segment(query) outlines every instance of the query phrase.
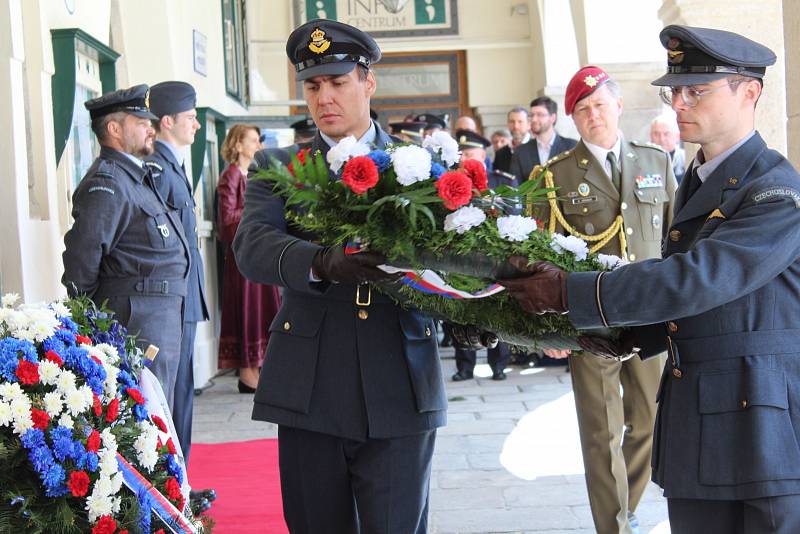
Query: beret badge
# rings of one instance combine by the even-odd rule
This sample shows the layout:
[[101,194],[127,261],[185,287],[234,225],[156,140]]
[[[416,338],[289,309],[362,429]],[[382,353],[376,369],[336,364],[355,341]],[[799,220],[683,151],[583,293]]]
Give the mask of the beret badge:
[[322,54],[331,46],[331,41],[325,37],[325,32],[317,27],[311,34],[311,39],[308,45],[308,49],[313,52],[317,54]]

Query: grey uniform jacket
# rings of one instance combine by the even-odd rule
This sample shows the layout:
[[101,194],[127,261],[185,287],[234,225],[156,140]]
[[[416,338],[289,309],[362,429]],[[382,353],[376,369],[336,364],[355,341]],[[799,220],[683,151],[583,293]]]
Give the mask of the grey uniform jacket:
[[599,278],[596,273],[571,274],[568,279],[569,317],[578,329],[607,324],[622,326],[647,325],[635,330],[648,354],[668,349],[668,359],[659,395],[659,405],[654,438],[653,479],[664,488],[666,497],[734,500],[800,493],[800,270],[800,176],[784,157],[768,148],[757,133],[734,152],[706,180],[688,201],[689,175],[678,189],[673,223],[663,246],[663,260],[649,260],[617,269]]
[[169,147],[160,141],[156,141],[154,153],[146,159],[146,163],[151,168],[154,184],[160,195],[170,208],[176,211],[180,219],[192,257],[192,263],[187,286],[187,293],[185,301],[184,321],[191,322],[206,321],[209,317],[205,294],[203,261],[198,247],[197,224],[194,209],[196,205],[188,178]]
[[[519,181],[527,181],[531,172],[536,165],[543,165],[547,162],[541,162],[539,159],[538,147],[536,138],[532,137],[529,141],[519,146],[513,153],[511,158],[509,171],[516,176]],[[575,139],[563,137],[557,134],[555,134],[548,158],[552,158],[567,150],[572,149],[578,143]]]
[[100,154],[81,181],[73,196],[73,226],[64,236],[65,248],[63,255],[64,274],[62,280],[70,295],[86,294],[99,304],[105,300],[131,334],[139,335],[138,343],[144,347],[151,343],[168,353],[180,351],[181,311],[190,264],[189,249],[178,217],[166,206],[152,187],[148,173],[123,154],[107,147],[102,147]]
[[[313,242],[314,237],[287,225],[283,199],[273,194],[270,183],[251,179],[246,190],[244,211],[233,245],[239,269],[248,278],[259,283],[279,285],[285,287],[281,309],[270,327],[270,338],[255,400],[253,418],[351,439],[384,438],[414,434],[444,425],[446,420],[446,400],[432,319],[413,311],[405,311],[372,290],[370,306],[357,306],[355,285],[312,282],[310,278],[312,259],[321,246]],[[282,150],[268,149],[258,152],[250,172],[270,165],[271,156],[287,161],[288,154]],[[311,145],[312,153],[319,150],[327,154],[328,146],[318,134]],[[378,128],[376,145],[383,146],[393,140]]]

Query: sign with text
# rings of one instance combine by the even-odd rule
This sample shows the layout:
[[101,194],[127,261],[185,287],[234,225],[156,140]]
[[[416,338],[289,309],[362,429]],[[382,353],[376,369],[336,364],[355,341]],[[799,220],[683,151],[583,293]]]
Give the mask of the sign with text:
[[324,18],[349,24],[367,32],[374,37],[415,37],[437,35],[458,35],[457,0],[294,0],[295,22],[299,25],[309,20]]

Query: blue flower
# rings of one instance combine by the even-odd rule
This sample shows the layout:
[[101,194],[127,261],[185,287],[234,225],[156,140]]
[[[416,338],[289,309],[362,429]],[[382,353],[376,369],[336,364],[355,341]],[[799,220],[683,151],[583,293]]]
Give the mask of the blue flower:
[[135,417],[137,421],[143,421],[148,419],[149,415],[144,405],[139,404],[135,404],[133,408],[133,412]]
[[45,472],[54,463],[54,459],[50,450],[48,447],[43,445],[44,446],[38,446],[29,452],[28,457],[37,472],[41,474]]
[[430,173],[433,178],[437,180],[446,170],[442,165],[436,162],[432,162],[431,165]]
[[75,334],[65,329],[59,329],[55,331],[55,336],[59,339],[65,344],[69,346],[74,346],[76,342]]
[[99,458],[97,454],[93,452],[89,452],[84,455],[85,461],[85,467],[88,471],[93,472],[97,471],[99,464]]
[[8,337],[0,339],[0,377],[10,382],[19,382],[15,374],[19,364],[19,357],[34,363],[38,362],[38,356],[35,345],[28,341]]
[[117,381],[125,387],[128,388],[133,387],[137,387],[137,383],[130,374],[130,373],[124,370],[120,370],[117,376]]
[[169,474],[173,476],[177,479],[178,483],[182,485],[183,481],[183,472],[178,462],[173,454],[166,455],[166,467]]
[[373,160],[378,169],[379,173],[384,172],[391,164],[391,157],[385,152],[381,150],[373,150],[366,155]]
[[59,463],[53,463],[50,467],[44,474],[42,478],[46,489],[46,496],[55,497],[64,495],[69,491],[64,483],[66,475],[64,468]]
[[45,352],[52,350],[60,355],[67,349],[63,341],[54,335],[44,340],[42,344],[43,348]]
[[58,426],[50,431],[50,436],[53,446],[53,454],[60,462],[70,458],[75,458],[74,449],[74,442],[71,429],[62,426]]
[[38,447],[46,445],[44,434],[42,430],[35,428],[31,428],[22,435],[21,441],[24,447],[30,450],[34,449]]
[[139,515],[139,525],[141,532],[150,532],[151,522],[151,514],[153,506],[153,498],[147,493],[143,491],[138,493],[139,508],[140,510]]
[[67,317],[59,317],[60,322],[63,327],[74,334],[78,334],[78,326],[71,318]]

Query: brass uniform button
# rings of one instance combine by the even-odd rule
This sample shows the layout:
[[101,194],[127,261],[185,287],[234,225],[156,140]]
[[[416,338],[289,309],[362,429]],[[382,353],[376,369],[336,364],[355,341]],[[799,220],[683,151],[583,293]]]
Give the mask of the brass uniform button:
[[681,239],[682,235],[680,231],[678,230],[671,230],[669,234],[670,240],[674,242],[678,242]]
[[729,184],[731,185],[735,185],[738,183],[738,179],[735,177],[731,177],[729,180]]
[[368,313],[366,310],[362,309],[358,311],[358,315],[359,319],[364,320],[366,320],[367,319],[369,314]]
[[679,379],[682,377],[682,373],[680,369],[676,368],[673,368],[673,373],[674,377]]
[[674,333],[678,331],[678,325],[673,321],[669,321],[667,324],[668,328],[671,333]]
[[634,231],[633,228],[629,227],[626,229],[626,233],[629,235],[632,235]]
[[748,405],[748,401],[747,400],[743,400],[742,399],[741,404],[742,409],[746,409]]
[[621,209],[624,210],[628,208],[627,203],[623,202],[621,204]]
[[426,327],[425,331],[425,335],[428,337],[432,336],[431,335],[431,331],[430,327]]
[[284,330],[288,331],[289,329],[290,331],[291,326],[290,322],[286,321],[283,326]]
[[588,211],[588,208],[584,207],[582,210],[583,213],[588,213],[589,209]]

